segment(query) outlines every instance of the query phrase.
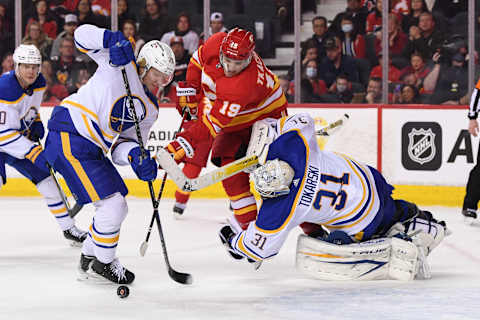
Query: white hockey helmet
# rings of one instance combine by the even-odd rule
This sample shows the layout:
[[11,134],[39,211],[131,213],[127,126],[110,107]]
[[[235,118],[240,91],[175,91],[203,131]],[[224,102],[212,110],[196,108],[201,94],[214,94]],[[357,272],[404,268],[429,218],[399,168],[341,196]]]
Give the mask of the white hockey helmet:
[[20,44],[15,50],[13,56],[14,63],[15,65],[15,69],[16,71],[20,63],[27,64],[34,64],[41,65],[42,61],[42,58],[40,52],[35,45],[31,44],[32,45]]
[[286,162],[278,159],[273,160],[269,160],[263,165],[254,170],[251,175],[251,179],[253,180],[255,190],[264,198],[272,198],[288,194],[290,191],[289,187],[292,182],[294,175],[294,171],[290,165]]
[[163,73],[167,78],[164,85],[167,85],[173,78],[176,63],[174,54],[172,50],[168,45],[157,40],[151,40],[144,45],[141,49],[138,55],[137,60],[137,64],[145,69],[140,76],[141,80],[151,68],[154,68],[159,71]]

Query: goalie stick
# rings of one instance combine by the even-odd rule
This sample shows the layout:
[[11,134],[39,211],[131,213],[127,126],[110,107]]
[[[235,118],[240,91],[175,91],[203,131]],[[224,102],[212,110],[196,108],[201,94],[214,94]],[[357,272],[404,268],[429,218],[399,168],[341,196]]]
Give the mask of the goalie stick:
[[[258,164],[258,155],[246,156],[233,162],[206,173],[196,178],[192,179],[187,178],[171,156],[169,152],[162,148],[157,152],[156,156],[159,166],[165,170],[179,188],[184,191],[189,192],[201,189],[207,187],[234,175],[241,171],[252,167]],[[350,117],[346,114],[338,120],[315,132],[317,135],[326,136],[330,136],[334,130],[344,125],[349,118]]]
[[[155,197],[152,181],[148,181],[148,185],[151,199],[154,210],[153,214],[158,228],[163,254],[170,278],[175,281],[182,284],[191,284],[193,280],[191,274],[179,272],[173,269],[171,265],[169,260],[165,241],[163,231],[160,220],[157,203]],[[134,125],[138,141],[140,147],[141,153],[142,158],[145,159],[145,151],[141,134],[138,119],[133,101],[129,83],[125,67],[122,67],[121,70],[125,88],[127,93],[128,107],[133,118]]]

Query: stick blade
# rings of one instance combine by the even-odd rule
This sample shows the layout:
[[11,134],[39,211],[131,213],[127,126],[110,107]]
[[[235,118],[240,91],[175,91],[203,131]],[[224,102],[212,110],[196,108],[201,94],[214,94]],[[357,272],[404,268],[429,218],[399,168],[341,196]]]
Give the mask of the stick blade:
[[172,280],[182,284],[187,284],[189,285],[193,283],[193,276],[192,278],[191,274],[178,272],[176,271],[172,268],[170,268],[168,273]]
[[148,247],[148,242],[144,241],[141,244],[139,251],[140,251],[140,255],[143,257],[144,257]]

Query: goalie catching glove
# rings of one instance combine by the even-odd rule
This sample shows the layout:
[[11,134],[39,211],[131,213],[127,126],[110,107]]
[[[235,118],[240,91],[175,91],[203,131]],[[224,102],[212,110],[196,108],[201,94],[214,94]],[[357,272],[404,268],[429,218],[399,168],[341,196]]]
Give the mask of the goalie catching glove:
[[194,120],[197,118],[198,106],[197,91],[195,87],[191,84],[185,81],[179,81],[176,88],[177,101],[177,105],[176,107],[182,116],[187,113],[186,120]]

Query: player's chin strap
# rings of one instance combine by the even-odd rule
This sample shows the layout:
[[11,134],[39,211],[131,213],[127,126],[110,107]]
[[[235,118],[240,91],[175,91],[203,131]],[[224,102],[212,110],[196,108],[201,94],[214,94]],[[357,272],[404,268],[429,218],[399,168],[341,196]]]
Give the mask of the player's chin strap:
[[[268,147],[264,144],[269,142],[269,136],[264,127],[265,131],[258,135],[256,147],[261,152],[252,152],[252,155],[248,155],[233,162],[206,173],[196,178],[192,179],[186,177],[180,168],[172,158],[170,153],[161,147],[157,153],[156,158],[159,166],[165,170],[179,188],[184,191],[189,192],[201,189],[207,187],[234,175],[241,171],[249,171],[249,169],[255,168],[259,163],[259,157],[264,161]],[[346,113],[342,118],[315,132],[318,135],[330,135],[337,129],[345,124],[349,117]],[[249,149],[251,148],[249,143]]]

